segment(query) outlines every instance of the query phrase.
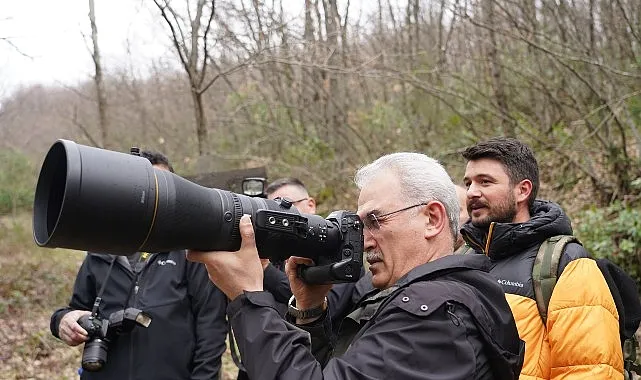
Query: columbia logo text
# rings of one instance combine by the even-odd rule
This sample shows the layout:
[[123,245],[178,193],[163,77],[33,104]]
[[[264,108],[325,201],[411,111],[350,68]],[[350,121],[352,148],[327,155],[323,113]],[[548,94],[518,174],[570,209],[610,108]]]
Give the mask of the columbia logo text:
[[520,282],[515,281],[511,281],[502,279],[498,279],[498,283],[505,286],[513,286],[521,288],[525,287],[524,286],[524,284]]
[[158,265],[162,266],[170,264],[175,266],[177,265],[175,261],[170,259],[166,260],[160,260],[156,263],[158,263]]

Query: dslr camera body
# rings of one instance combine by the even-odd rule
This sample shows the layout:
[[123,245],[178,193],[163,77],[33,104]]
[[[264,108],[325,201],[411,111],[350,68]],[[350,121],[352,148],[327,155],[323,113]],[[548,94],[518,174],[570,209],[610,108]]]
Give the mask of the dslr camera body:
[[107,319],[100,318],[97,313],[82,316],[77,322],[88,334],[88,339],[85,343],[82,358],[82,368],[90,372],[96,372],[101,370],[107,362],[108,347],[110,342],[117,336],[130,333],[136,325],[148,327],[151,322],[151,317],[145,313],[138,309],[132,307],[114,312]]

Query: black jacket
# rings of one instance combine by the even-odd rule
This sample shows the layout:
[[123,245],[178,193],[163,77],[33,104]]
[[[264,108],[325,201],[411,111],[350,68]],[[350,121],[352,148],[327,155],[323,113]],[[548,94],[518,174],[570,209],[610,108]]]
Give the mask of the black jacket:
[[[130,333],[119,336],[109,344],[107,362],[102,371],[92,373],[84,370],[80,379],[126,379],[133,380],[218,379],[221,366],[221,356],[225,350],[225,339],[228,326],[225,317],[226,297],[210,281],[203,265],[187,261],[183,250],[150,255],[138,273],[134,273],[126,257],[91,253],[87,255],[78,273],[69,307],[60,309],[52,314],[50,327],[53,335],[58,337],[58,329],[61,318],[68,312],[75,309],[90,310],[103,283],[107,281],[100,308],[100,315],[107,319],[111,313],[127,307],[135,307],[149,314],[153,318],[149,327],[136,326]],[[106,279],[109,266],[115,260],[111,274]]]
[[292,380],[309,379],[517,379],[522,365],[524,346],[518,335],[512,315],[501,289],[487,272],[490,262],[482,255],[452,255],[415,268],[397,283],[398,288],[385,298],[380,307],[362,327],[345,353],[330,359],[325,367],[318,361],[320,348],[337,346],[336,336],[332,334],[331,318],[326,315],[312,325],[296,326],[284,321],[273,308],[274,298],[267,292],[246,292],[229,304],[228,313],[246,367],[251,378]]
[[[280,265],[269,264],[264,271],[264,290],[271,293],[276,302],[273,306],[282,317],[286,315],[288,302],[292,294],[287,276],[284,272],[284,263]],[[332,322],[335,327],[337,324],[335,318],[342,318],[341,314],[336,313],[343,313],[345,309],[353,306],[352,295],[354,291],[356,283],[340,283],[334,284],[327,297],[330,305],[332,305]],[[232,350],[232,357],[236,365],[238,366],[237,358],[235,352],[235,341],[232,334],[230,336],[230,347]],[[244,380],[249,379],[249,375],[244,371],[244,366],[239,366],[239,370],[237,380]],[[361,269],[361,279],[364,272],[364,268]],[[371,281],[368,280],[370,284],[371,289]]]
[[603,274],[595,261],[591,260],[587,252],[579,243],[568,243],[560,255],[554,291],[547,307],[547,323],[541,318],[534,290],[533,274],[537,253],[542,243],[551,236],[572,234],[570,220],[556,203],[536,200],[530,212],[531,218],[524,223],[492,223],[486,228],[477,228],[469,222],[462,226],[461,233],[469,246],[489,257],[491,261],[491,273],[503,287],[520,330],[520,336],[526,343],[528,349],[521,376],[534,379],[565,378],[615,378],[623,373],[619,336],[615,333],[619,327],[616,305]]
[[[478,253],[482,253],[488,256],[492,262],[490,271],[497,279],[507,293],[514,294],[535,300],[532,279],[532,270],[539,247],[546,239],[558,235],[573,235],[571,223],[568,217],[556,203],[547,201],[536,200],[531,211],[531,219],[523,223],[494,223],[490,234],[487,229],[477,228],[468,222],[462,226],[461,232],[467,244]],[[570,262],[577,259],[589,257],[588,253],[580,244],[571,243],[566,246],[560,258],[557,276],[559,276]]]

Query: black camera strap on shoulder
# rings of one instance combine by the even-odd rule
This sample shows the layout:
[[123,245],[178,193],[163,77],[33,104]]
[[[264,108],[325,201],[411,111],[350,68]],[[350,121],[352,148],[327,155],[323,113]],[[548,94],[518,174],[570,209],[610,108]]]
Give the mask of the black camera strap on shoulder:
[[95,317],[98,313],[99,305],[100,304],[102,300],[102,296],[104,292],[113,267],[116,260],[116,259],[115,255],[112,259],[106,275],[102,285],[94,302],[91,315]]

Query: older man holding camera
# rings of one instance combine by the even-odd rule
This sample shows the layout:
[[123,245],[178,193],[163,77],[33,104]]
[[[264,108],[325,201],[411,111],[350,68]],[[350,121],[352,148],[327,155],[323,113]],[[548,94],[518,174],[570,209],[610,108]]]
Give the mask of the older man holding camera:
[[286,265],[293,295],[286,322],[275,309],[273,296],[263,290],[263,271],[258,255],[250,216],[243,216],[240,223],[242,243],[238,252],[188,252],[188,259],[206,264],[210,279],[232,300],[227,310],[250,379],[353,379],[357,378],[418,379],[517,379],[522,365],[524,346],[518,335],[512,314],[501,289],[488,272],[489,260],[481,255],[452,255],[458,227],[458,206],[454,184],[440,164],[425,155],[414,153],[397,153],[382,157],[357,171],[356,182],[360,189],[358,214],[363,222],[364,245],[372,274],[360,279],[357,288],[367,289],[345,314],[339,339],[333,333],[326,297],[332,285],[309,285],[297,277],[298,265],[312,265],[309,259],[292,257]]

